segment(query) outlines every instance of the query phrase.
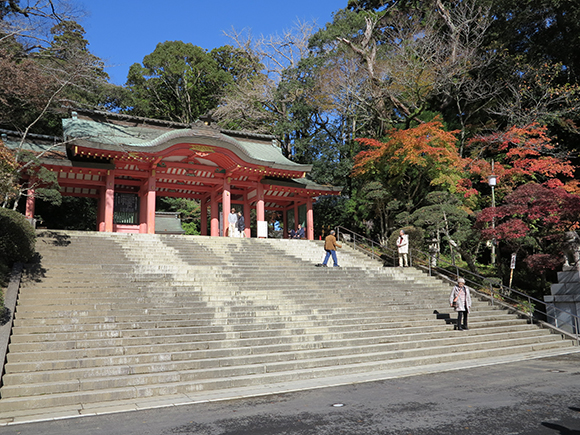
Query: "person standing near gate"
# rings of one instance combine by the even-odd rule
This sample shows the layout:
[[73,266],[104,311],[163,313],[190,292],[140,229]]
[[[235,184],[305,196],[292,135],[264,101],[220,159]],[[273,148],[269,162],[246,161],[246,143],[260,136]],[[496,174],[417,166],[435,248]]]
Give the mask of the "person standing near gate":
[[327,267],[327,263],[330,256],[332,256],[334,267],[339,267],[337,260],[336,251],[336,247],[341,248],[342,246],[337,243],[334,230],[331,230],[329,235],[325,239],[325,244],[324,249],[325,247],[326,254],[325,258],[322,264],[323,267]]
[[399,257],[399,267],[408,267],[409,238],[404,230],[400,230],[400,235],[397,241],[397,245]]
[[245,237],[245,221],[244,217],[241,212],[238,212],[237,215],[237,228],[239,236],[240,237]]
[[235,237],[236,233],[236,226],[238,218],[238,214],[237,216],[236,211],[233,207],[228,217],[228,236],[231,237]]

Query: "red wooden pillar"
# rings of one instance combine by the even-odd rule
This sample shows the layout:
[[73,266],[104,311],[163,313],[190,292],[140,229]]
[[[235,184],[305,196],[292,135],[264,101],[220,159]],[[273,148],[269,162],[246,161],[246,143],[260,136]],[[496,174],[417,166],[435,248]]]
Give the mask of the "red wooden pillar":
[[[260,235],[260,231],[262,231],[261,237],[263,238],[267,237],[267,224],[265,220],[265,214],[264,193],[264,189],[262,183],[259,181],[257,184],[257,192],[256,215],[258,235]],[[266,235],[263,234],[263,231],[265,231]]]
[[256,209],[257,217],[257,221],[264,221],[265,219],[264,193],[263,185],[259,182],[258,181],[257,190],[257,200]]
[[208,231],[207,230],[207,215],[208,199],[209,199],[207,195],[206,195],[201,198],[200,205],[201,205],[200,214],[201,212],[200,230],[200,234],[204,236],[207,236]]
[[33,219],[34,218],[35,208],[35,190],[33,189],[28,189],[27,191],[26,204],[25,217],[29,219]]
[[283,229],[284,227],[283,234],[283,238],[288,238],[289,236],[289,231],[287,223],[288,223],[287,214],[288,216],[288,210],[289,209],[285,208],[282,213],[283,213]]
[[147,197],[148,183],[148,179],[142,183],[139,193],[139,233],[143,234],[147,234]]
[[246,238],[250,238],[251,236],[250,221],[251,212],[251,208],[250,203],[247,196],[247,191],[244,192],[244,197],[243,212],[245,223],[244,233]]
[[155,225],[156,203],[156,184],[155,171],[152,172],[147,181],[146,187],[141,206],[145,208],[145,232],[148,234],[155,234]]
[[302,224],[299,221],[299,213],[298,206],[297,202],[294,202],[294,208],[293,206],[294,212],[294,229],[297,230],[297,227],[298,223]]
[[115,176],[114,171],[109,171],[106,177],[106,181],[104,193],[102,196],[102,201],[101,208],[103,211],[103,215],[102,230],[100,227],[100,231],[113,232],[113,224],[114,202],[114,190]]
[[311,197],[308,197],[306,206],[307,206],[306,218],[307,222],[306,224],[307,228],[306,231],[308,240],[314,240],[314,230],[313,207],[313,202]]
[[223,212],[222,221],[223,230],[222,232],[222,236],[229,236],[228,232],[229,228],[228,216],[229,216],[231,205],[230,182],[230,178],[226,177],[224,180],[222,195],[222,214]]
[[97,209],[97,231],[101,232],[105,232],[105,206],[106,190],[106,186],[99,189],[99,197]]
[[217,199],[218,195],[217,189],[211,192],[211,201],[210,205],[211,209],[210,211],[211,215],[211,219],[210,226],[211,224],[210,232],[211,237],[219,237],[219,216],[218,203]]

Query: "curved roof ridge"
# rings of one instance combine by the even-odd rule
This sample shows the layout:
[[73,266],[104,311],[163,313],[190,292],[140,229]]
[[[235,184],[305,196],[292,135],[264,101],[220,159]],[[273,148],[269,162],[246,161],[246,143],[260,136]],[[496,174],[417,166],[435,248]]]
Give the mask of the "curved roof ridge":
[[140,143],[130,143],[128,142],[124,145],[135,147],[152,147],[159,146],[173,139],[178,139],[184,137],[207,137],[213,139],[218,139],[222,141],[230,143],[239,147],[238,141],[217,131],[212,131],[218,134],[203,134],[205,129],[197,128],[199,129],[187,128],[185,129],[178,129],[169,131],[162,134],[151,140]]
[[[192,128],[197,124],[203,124],[203,121],[196,121],[190,124],[179,122],[139,116],[100,110],[91,109],[71,108],[70,113],[75,112],[82,114],[91,114],[101,116],[108,118],[114,118],[127,121],[140,121],[144,123],[155,124],[155,123],[170,127]],[[209,127],[224,134],[231,135],[238,135],[257,138],[258,139],[277,139],[275,135],[263,133],[254,132],[247,130],[237,130],[223,129],[216,125],[217,128]]]
[[75,145],[95,147],[101,149],[121,149],[125,151],[135,151],[152,153],[159,152],[180,142],[218,147],[228,149],[243,160],[249,163],[305,172],[309,172],[313,166],[296,163],[285,157],[280,148],[267,141],[255,141],[251,138],[235,137],[223,134],[218,130],[201,123],[197,123],[190,128],[170,129],[162,129],[144,125],[134,126],[121,125],[101,120],[68,118],[63,120],[63,126],[66,136],[71,138]]

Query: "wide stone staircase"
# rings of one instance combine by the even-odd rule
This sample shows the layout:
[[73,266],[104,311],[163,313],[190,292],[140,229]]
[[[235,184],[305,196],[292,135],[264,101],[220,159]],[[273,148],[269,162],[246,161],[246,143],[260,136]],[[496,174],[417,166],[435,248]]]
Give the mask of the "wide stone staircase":
[[403,367],[420,366],[534,352],[563,351],[574,343],[474,297],[469,331],[453,331],[453,325],[440,317],[452,313],[448,307],[449,285],[412,268],[388,268],[347,247],[338,252],[340,268],[313,267],[323,259],[322,243],[309,241],[214,238],[209,237],[43,231],[36,242],[41,263],[27,271],[21,286],[0,394],[0,417],[53,409],[81,408],[87,404],[157,397],[372,372],[382,372]]

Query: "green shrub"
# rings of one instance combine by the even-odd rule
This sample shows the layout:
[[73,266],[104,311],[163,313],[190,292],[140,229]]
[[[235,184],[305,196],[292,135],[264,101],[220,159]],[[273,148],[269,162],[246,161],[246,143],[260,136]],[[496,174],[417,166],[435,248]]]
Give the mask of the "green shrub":
[[182,222],[181,226],[185,232],[186,235],[199,235],[200,231],[198,229],[198,224],[195,222]]
[[0,258],[0,287],[5,287],[8,285],[9,277],[11,271],[11,267],[7,264],[5,264]]
[[26,262],[32,259],[35,253],[35,243],[36,239],[35,232],[32,226],[23,215],[15,211],[3,208],[0,208],[0,263],[10,266],[17,262]]
[[535,304],[530,301],[526,300],[524,301],[520,301],[520,302],[516,304],[516,308],[520,311],[521,311],[529,315],[533,314],[535,310]]

